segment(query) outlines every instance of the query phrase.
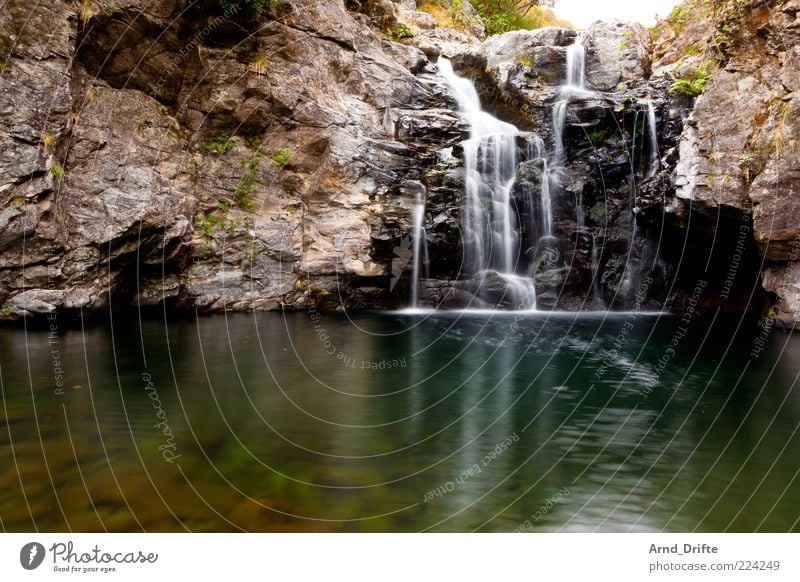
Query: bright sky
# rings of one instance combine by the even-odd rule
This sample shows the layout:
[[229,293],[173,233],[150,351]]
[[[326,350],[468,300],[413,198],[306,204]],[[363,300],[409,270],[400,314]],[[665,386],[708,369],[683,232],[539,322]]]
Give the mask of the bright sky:
[[607,20],[616,19],[630,21],[637,21],[649,24],[653,24],[655,15],[664,16],[668,14],[674,6],[678,4],[680,0],[556,0],[554,8],[557,15],[569,21],[576,26],[582,28],[597,20]]

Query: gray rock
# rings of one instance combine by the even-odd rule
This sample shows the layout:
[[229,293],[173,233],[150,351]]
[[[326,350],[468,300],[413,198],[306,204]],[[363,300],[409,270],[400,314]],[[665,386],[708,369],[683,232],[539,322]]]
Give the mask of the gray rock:
[[769,267],[762,272],[762,284],[765,290],[776,295],[778,299],[778,309],[775,315],[775,322],[780,329],[795,330],[800,322],[800,264],[792,263],[786,265]]
[[648,47],[649,34],[646,28],[639,24],[616,21],[594,22],[582,35],[589,55],[586,65],[587,85],[599,91],[611,91],[622,85],[629,89],[645,83],[649,74],[650,54]]

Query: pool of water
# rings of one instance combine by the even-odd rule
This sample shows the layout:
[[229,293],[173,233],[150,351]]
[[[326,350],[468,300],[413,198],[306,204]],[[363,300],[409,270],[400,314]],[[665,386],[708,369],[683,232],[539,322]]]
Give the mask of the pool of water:
[[0,329],[0,464],[0,527],[7,531],[712,531],[800,531],[800,391],[795,387],[800,365],[800,338],[762,332],[748,323],[692,321],[650,314],[414,313],[335,314],[313,312],[244,314],[165,322],[117,318],[103,325],[69,326],[53,318],[51,330]]

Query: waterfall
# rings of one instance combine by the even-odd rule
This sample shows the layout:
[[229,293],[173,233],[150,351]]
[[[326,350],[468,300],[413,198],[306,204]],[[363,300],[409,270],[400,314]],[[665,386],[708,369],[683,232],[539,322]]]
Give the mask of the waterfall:
[[541,180],[540,201],[542,213],[543,227],[543,236],[549,238],[553,237],[552,226],[552,204],[550,188],[550,172],[546,158],[541,159],[543,166]]
[[[539,195],[539,199],[540,211],[542,223],[539,231],[543,237],[552,237],[552,225],[553,221],[552,212],[551,190],[550,185],[551,178],[547,155],[543,141],[538,135],[533,134],[528,137],[527,160],[538,162],[541,166],[541,173]],[[528,198],[529,207],[532,211],[534,205],[534,201],[531,194]],[[530,233],[536,231],[536,224],[532,222],[530,226]],[[533,216],[533,212],[529,213]]]
[[566,119],[568,99],[563,99],[556,102],[553,109],[553,125],[554,147],[554,161],[558,163],[562,163],[564,158],[563,133]]
[[[518,309],[536,309],[536,282],[541,282],[541,299],[549,301],[558,281],[562,280],[558,225],[554,224],[554,207],[567,192],[561,182],[568,169],[566,132],[571,102],[606,98],[586,88],[586,51],[581,37],[577,36],[572,45],[566,47],[566,69],[562,85],[552,107],[553,146],[548,149],[538,135],[520,132],[514,125],[501,121],[482,109],[476,86],[468,79],[457,75],[447,58],[438,59],[439,74],[457,103],[459,112],[470,125],[469,138],[463,142],[464,188],[461,217],[464,246],[464,273],[461,289],[491,304]],[[630,298],[642,261],[639,239],[643,236],[635,219],[638,179],[655,176],[659,162],[655,109],[651,102],[643,100],[634,114],[630,156],[631,237],[627,264],[618,290],[624,298]],[[603,258],[593,231],[587,230],[587,215],[582,191],[575,193],[576,242],[584,249],[591,235],[592,291],[595,309],[605,309],[600,281]],[[415,262],[413,302],[418,302],[418,287],[424,252],[423,201],[415,211]],[[538,189],[533,185],[538,178]]]
[[425,203],[426,189],[421,183],[420,187],[416,190],[415,203],[412,215],[412,266],[411,289],[411,308],[419,308],[420,273],[422,265],[427,269],[429,261],[428,257],[427,234],[423,224],[425,211]]
[[[623,297],[630,303],[634,292],[634,280],[639,277],[644,266],[646,254],[650,254],[649,241],[644,236],[636,219],[637,179],[637,163],[636,158],[637,146],[641,151],[642,158],[647,153],[647,165],[641,177],[645,180],[655,175],[660,165],[658,150],[656,117],[653,103],[649,100],[640,100],[639,105],[645,105],[647,108],[638,108],[634,115],[630,156],[630,203],[631,207],[630,228],[630,246],[621,287]],[[639,129],[640,119],[642,123],[641,133]],[[646,138],[646,149],[643,143]],[[643,165],[640,160],[639,166]]]
[[[638,104],[646,106],[646,109],[636,111],[634,117],[634,125],[632,138],[631,155],[631,161],[632,173],[635,173],[635,156],[637,144],[637,135],[639,122],[643,113],[644,114],[643,129],[643,133],[646,133],[646,151],[648,155],[648,160],[646,169],[642,176],[645,180],[651,178],[658,170],[660,164],[659,157],[657,137],[657,124],[654,105],[650,99],[642,100]],[[641,142],[645,139],[640,137],[639,145],[644,155],[645,149]]]
[[585,49],[582,43],[582,39],[579,34],[575,39],[574,43],[567,48],[566,59],[566,77],[560,89],[561,99],[556,102],[553,109],[553,120],[555,151],[555,161],[562,161],[563,155],[563,132],[566,119],[568,102],[570,97],[575,94],[585,92]]
[[605,310],[605,306],[602,295],[599,278],[600,277],[599,270],[600,265],[599,264],[600,258],[598,250],[596,237],[592,234],[591,264],[592,286],[593,300],[595,309]]
[[636,165],[635,165],[637,141],[637,134],[640,116],[641,112],[637,110],[634,114],[634,119],[632,133],[632,140],[630,152],[630,162],[631,170],[630,174],[631,186],[631,198],[632,208],[635,207],[636,185]]
[[654,104],[649,100],[646,101],[647,109],[648,148],[649,154],[649,160],[648,169],[645,175],[645,180],[654,176],[658,170],[660,166],[657,136],[657,125]]
[[520,235],[511,197],[516,180],[519,130],[513,125],[502,121],[482,110],[477,90],[470,80],[456,75],[448,59],[440,58],[438,62],[439,71],[458,103],[460,114],[470,123],[470,137],[464,144],[465,191],[463,213],[465,244],[465,260],[468,273],[473,276],[485,271],[495,271],[506,284],[506,292],[512,296],[515,306],[525,310],[535,308],[535,292],[532,281],[523,279],[515,273],[520,252]]
[[583,90],[585,86],[585,49],[582,43],[582,37],[577,35],[573,44],[568,47],[567,52],[567,58],[566,67],[567,69],[565,87]]

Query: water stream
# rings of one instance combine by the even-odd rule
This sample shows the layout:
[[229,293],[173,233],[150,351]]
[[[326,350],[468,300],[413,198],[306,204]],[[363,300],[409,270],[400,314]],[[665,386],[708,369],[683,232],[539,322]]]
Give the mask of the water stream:
[[411,234],[412,242],[412,253],[411,308],[418,308],[420,295],[420,273],[424,268],[427,279],[427,270],[429,261],[428,254],[427,234],[424,225],[424,220],[426,204],[426,191],[424,185],[420,184],[415,193],[415,202],[412,214],[412,230]]
[[[439,72],[457,103],[460,114],[470,123],[470,138],[463,143],[465,180],[462,213],[464,248],[465,279],[472,282],[471,290],[486,303],[507,309],[536,309],[536,276],[541,264],[548,268],[543,252],[558,256],[558,240],[554,225],[554,204],[565,194],[561,182],[569,161],[565,146],[564,137],[571,102],[594,96],[602,100],[602,95],[586,88],[586,49],[580,35],[565,50],[566,74],[552,109],[553,138],[550,150],[537,134],[523,134],[513,125],[498,119],[482,109],[478,93],[472,81],[455,73],[451,63],[445,58],[438,59]],[[642,100],[634,113],[631,136],[630,167],[631,238],[627,264],[620,285],[620,297],[625,304],[643,265],[637,245],[641,236],[635,218],[638,179],[649,179],[658,171],[659,163],[655,108],[650,100]],[[600,252],[596,247],[596,236],[591,236],[591,279],[594,309],[605,309],[600,288],[601,270]],[[575,198],[575,222],[578,234],[588,234],[583,196],[580,191]],[[412,307],[418,307],[419,259],[415,258],[413,278]],[[424,230],[417,223],[423,219],[424,204],[415,206],[414,235],[424,236]],[[525,168],[525,181],[520,198],[515,190],[521,166]],[[424,249],[415,245],[414,252],[416,258]],[[532,184],[536,178],[539,182],[538,193]],[[498,297],[498,288],[502,288],[502,297]],[[527,207],[516,208],[516,203]]]
[[504,282],[516,309],[535,309],[536,297],[533,281],[519,274],[520,262],[520,229],[511,196],[517,177],[517,156],[519,131],[514,125],[500,120],[483,110],[474,84],[468,79],[458,76],[447,59],[439,58],[439,71],[458,103],[460,114],[470,123],[470,138],[463,144],[464,152],[465,186],[463,216],[465,243],[465,262],[468,276],[478,279],[479,286],[483,286],[486,277],[496,274],[491,280]]

